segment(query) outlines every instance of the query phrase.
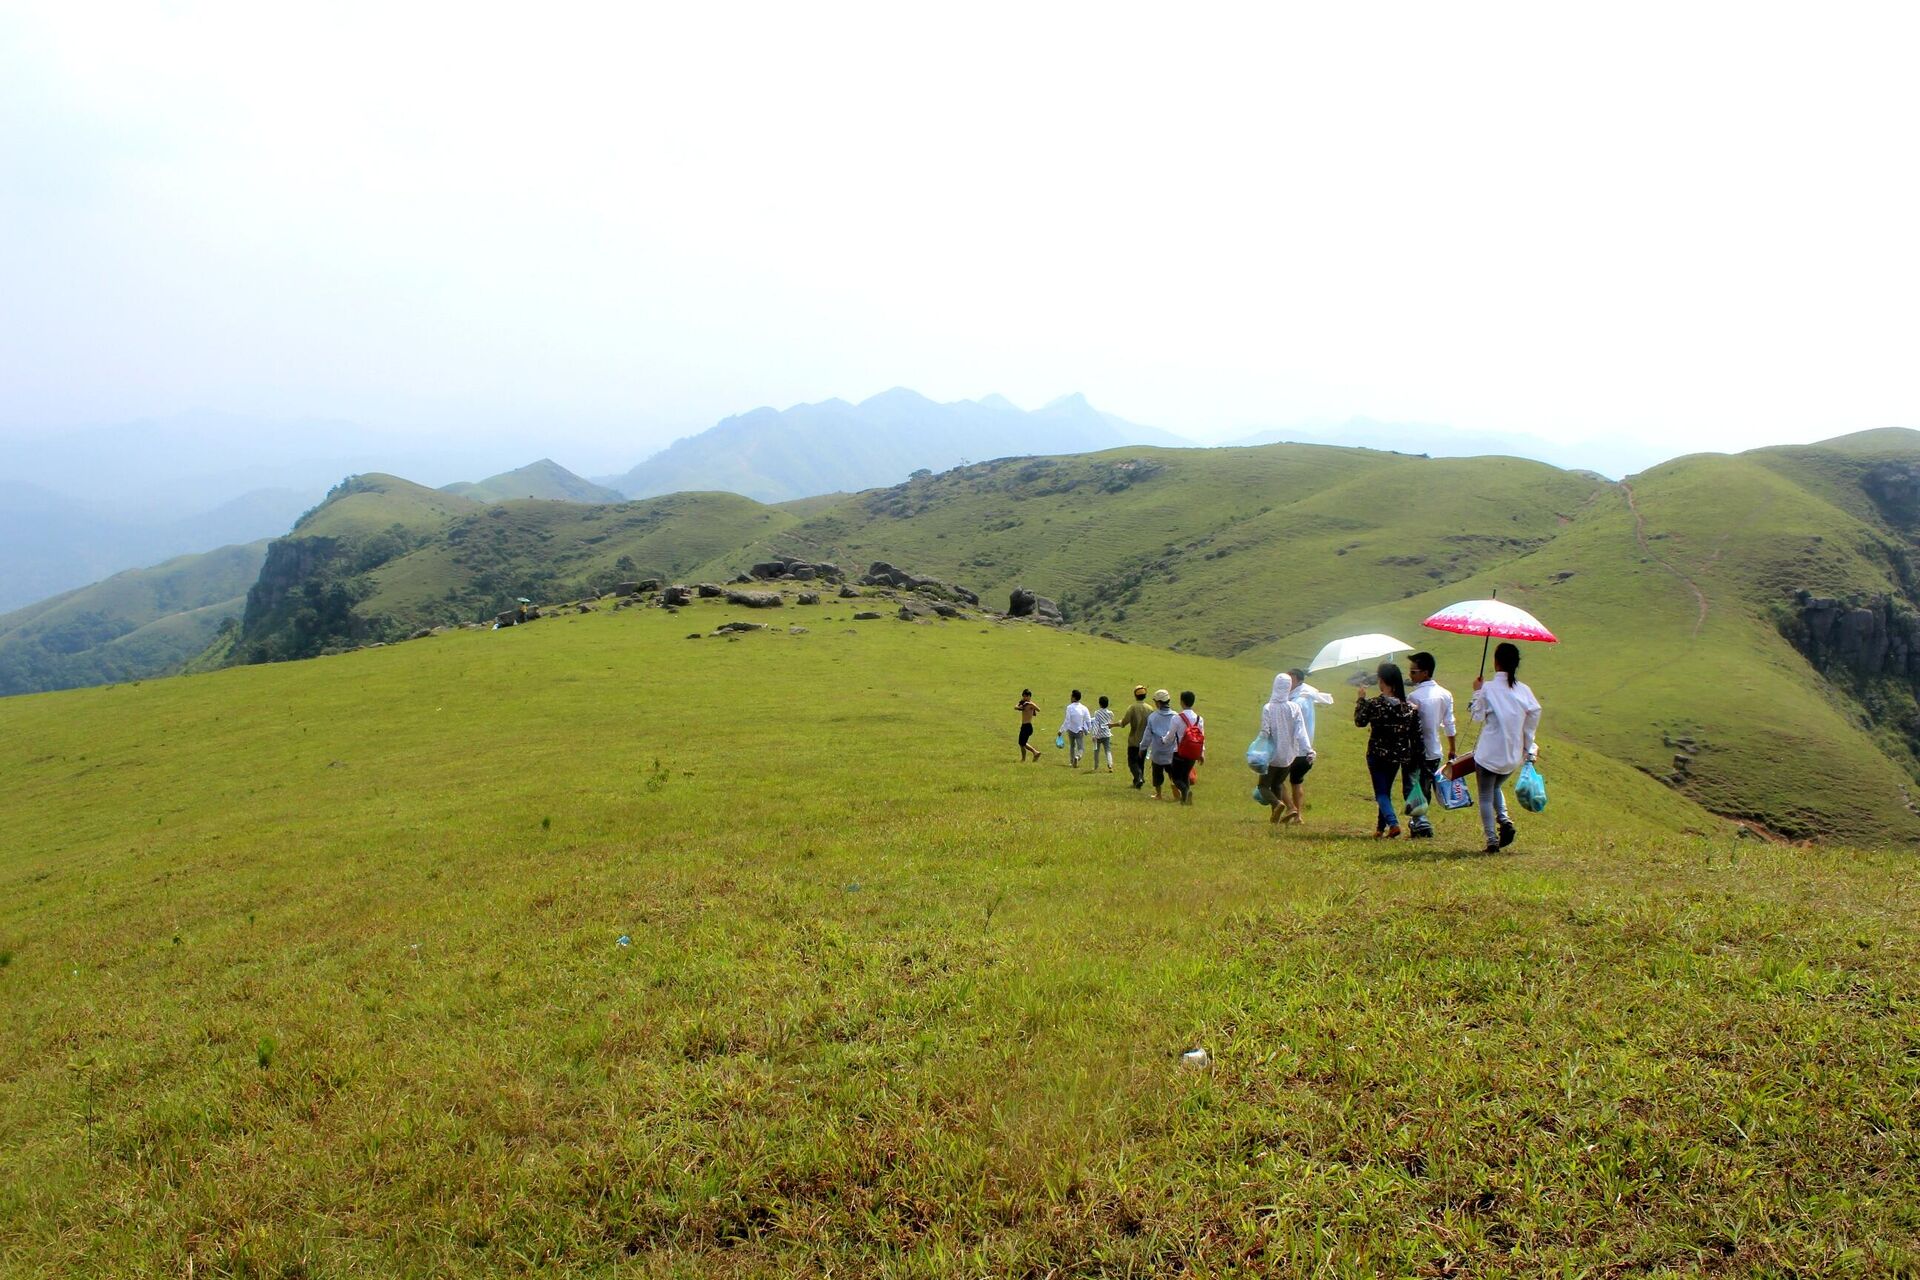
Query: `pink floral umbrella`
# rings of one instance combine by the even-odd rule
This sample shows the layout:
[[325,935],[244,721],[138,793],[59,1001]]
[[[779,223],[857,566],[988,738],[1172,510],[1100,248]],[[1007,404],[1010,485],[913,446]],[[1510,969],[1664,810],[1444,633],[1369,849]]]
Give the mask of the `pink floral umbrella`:
[[1558,644],[1557,637],[1528,612],[1495,599],[1482,599],[1456,603],[1428,617],[1422,625],[1436,630],[1468,636],[1479,635],[1484,637],[1481,672],[1484,676],[1486,653],[1492,637]]

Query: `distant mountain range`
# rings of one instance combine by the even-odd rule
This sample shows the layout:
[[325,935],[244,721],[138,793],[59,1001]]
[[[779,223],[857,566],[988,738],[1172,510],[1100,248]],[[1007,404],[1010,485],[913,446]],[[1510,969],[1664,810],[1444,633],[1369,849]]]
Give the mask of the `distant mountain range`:
[[1000,395],[941,404],[906,388],[895,388],[855,404],[837,398],[782,410],[765,407],[726,419],[703,432],[679,441],[620,476],[599,481],[635,499],[676,492],[723,491],[769,503],[896,483],[921,470],[940,471],[969,462],[1012,456],[1077,453],[1133,444],[1188,446],[1192,441],[1097,410],[1080,394],[1064,396],[1035,411],[1024,411]]
[[179,515],[120,510],[105,504],[85,501],[32,484],[0,481],[0,614],[93,583],[125,569],[157,564],[170,558],[232,544],[249,542],[285,532],[300,514],[320,501],[324,487],[311,490],[265,489],[239,494],[205,510]]

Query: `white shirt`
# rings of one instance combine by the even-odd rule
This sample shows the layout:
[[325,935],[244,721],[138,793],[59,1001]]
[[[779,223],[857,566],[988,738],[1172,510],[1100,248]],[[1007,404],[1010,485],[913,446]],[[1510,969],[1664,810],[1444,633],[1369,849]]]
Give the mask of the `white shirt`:
[[1111,727],[1114,718],[1112,711],[1108,708],[1103,708],[1093,713],[1092,720],[1093,731],[1095,739],[1111,739]]
[[1083,703],[1076,701],[1069,704],[1066,709],[1061,731],[1065,733],[1086,733],[1092,728],[1092,715]]
[[1431,760],[1444,757],[1442,736],[1457,736],[1453,695],[1446,689],[1430,679],[1415,684],[1408,692],[1408,699],[1419,708],[1425,758]]
[[1472,697],[1470,707],[1472,719],[1486,724],[1473,749],[1475,765],[1497,774],[1512,774],[1538,753],[1535,738],[1542,707],[1528,685],[1518,681],[1510,687],[1506,676],[1496,673]]
[[1330,705],[1334,700],[1332,696],[1303,681],[1294,691],[1291,699],[1301,710],[1309,740],[1314,736],[1316,729],[1315,718],[1318,705]]
[[1270,767],[1283,768],[1295,760],[1312,754],[1311,744],[1299,705],[1291,699],[1277,704],[1271,701],[1263,706],[1260,731],[1275,744]]

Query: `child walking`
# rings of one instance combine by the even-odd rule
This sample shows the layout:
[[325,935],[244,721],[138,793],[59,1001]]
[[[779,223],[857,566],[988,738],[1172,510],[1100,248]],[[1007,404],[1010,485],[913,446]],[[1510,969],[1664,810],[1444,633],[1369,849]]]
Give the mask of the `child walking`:
[[1108,697],[1102,694],[1098,700],[1099,709],[1094,712],[1092,719],[1093,760],[1092,769],[1098,771],[1104,756],[1106,773],[1114,772],[1111,727],[1114,721]]

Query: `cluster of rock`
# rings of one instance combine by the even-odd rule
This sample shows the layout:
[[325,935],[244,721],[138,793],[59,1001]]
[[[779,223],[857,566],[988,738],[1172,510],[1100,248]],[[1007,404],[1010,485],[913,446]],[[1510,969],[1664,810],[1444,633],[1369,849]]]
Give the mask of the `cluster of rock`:
[[1829,676],[1841,670],[1862,677],[1892,676],[1908,679],[1920,678],[1920,617],[1904,601],[1885,594],[1843,599],[1818,596],[1804,589],[1795,595],[1796,610],[1783,630],[1815,667]]
[[781,557],[768,561],[754,564],[738,581],[809,581],[820,580],[832,583],[841,583],[845,576],[838,566],[824,562],[809,562],[790,557]]
[[[916,574],[884,561],[874,562],[856,585],[845,582],[845,574],[834,564],[785,557],[760,563],[730,583],[666,583],[656,578],[618,582],[612,590],[614,611],[647,606],[675,612],[700,600],[719,600],[736,607],[758,610],[797,606],[820,606],[823,596],[819,589],[790,590],[782,584],[838,585],[837,599],[890,603],[895,617],[903,621],[959,620],[970,616],[969,609],[993,617],[991,611],[981,610],[977,593],[941,579]],[[1064,614],[1056,602],[1021,586],[1012,590],[1005,619],[1026,619],[1048,625],[1064,625]],[[510,626],[563,612],[592,613],[594,596],[562,605],[533,606],[507,611],[474,626]],[[731,621],[721,624],[712,634],[732,636],[765,629],[765,624]],[[853,614],[856,621],[878,620],[888,615],[873,607]],[[417,631],[413,638],[437,633],[444,628]],[[806,634],[805,627],[789,627],[789,634]]]
[[976,594],[962,587],[934,578],[918,576],[883,561],[873,563],[860,581],[862,585],[911,591],[938,596],[977,607],[980,602]]

